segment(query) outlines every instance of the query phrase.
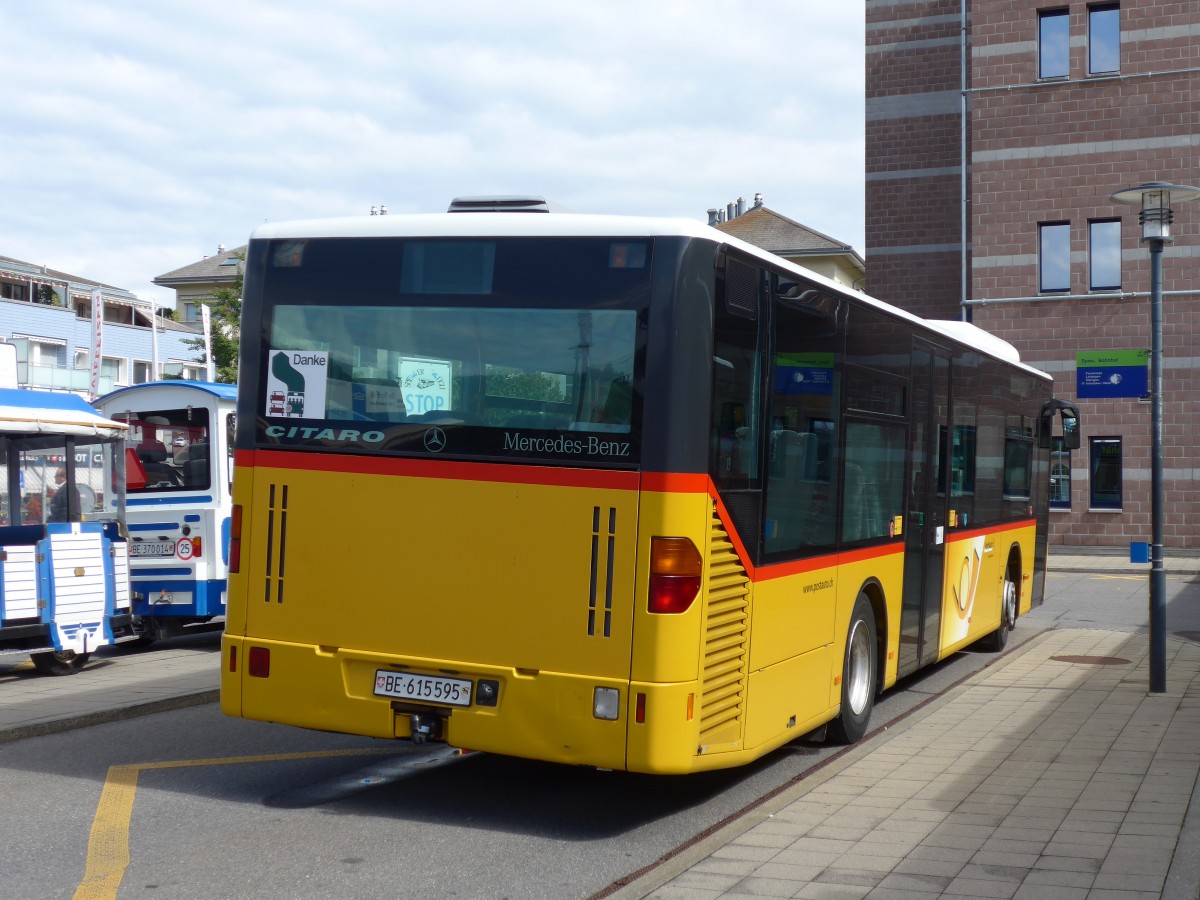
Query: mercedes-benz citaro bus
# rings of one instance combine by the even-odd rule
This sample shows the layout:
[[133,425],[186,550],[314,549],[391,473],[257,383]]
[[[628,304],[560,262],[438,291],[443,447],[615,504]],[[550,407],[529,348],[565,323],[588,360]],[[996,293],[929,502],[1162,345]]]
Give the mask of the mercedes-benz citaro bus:
[[233,430],[237,389],[235,385],[200,381],[166,380],[119,388],[94,402],[103,415],[128,424],[127,443],[128,513],[134,622],[141,645],[183,633],[218,630],[224,625],[227,583],[231,500]]
[[561,213],[536,200],[474,198],[455,202],[447,213],[266,224],[249,239],[243,309],[229,611],[223,642],[222,709],[230,715],[366,736],[446,742],[449,747],[642,773],[685,773],[743,764],[823,726],[836,740],[855,741],[867,731],[875,696],[901,677],[977,641],[1001,648],[1016,619],[1043,600],[1050,441],[1078,445],[1078,414],[1052,397],[1050,377],[1020,362],[1013,347],[965,323],[926,322],[693,221]]

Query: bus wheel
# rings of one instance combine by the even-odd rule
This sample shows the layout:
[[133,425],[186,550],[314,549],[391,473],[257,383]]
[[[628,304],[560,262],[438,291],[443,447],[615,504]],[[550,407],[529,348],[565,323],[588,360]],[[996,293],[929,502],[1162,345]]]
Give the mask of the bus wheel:
[[1003,650],[1007,643],[1008,637],[1015,625],[1017,617],[1017,608],[1018,592],[1012,569],[1006,570],[1002,587],[1001,606],[1001,624],[995,631],[981,639],[980,644],[986,651],[997,652]]
[[71,650],[63,651],[48,651],[31,654],[31,658],[37,671],[42,674],[60,676],[73,674],[81,670],[89,658],[89,653],[81,654]]
[[860,593],[854,605],[847,637],[841,689],[841,711],[839,717],[829,724],[828,734],[831,740],[837,743],[851,744],[862,738],[866,733],[875,698],[877,678],[876,667],[876,628],[872,605],[865,594]]

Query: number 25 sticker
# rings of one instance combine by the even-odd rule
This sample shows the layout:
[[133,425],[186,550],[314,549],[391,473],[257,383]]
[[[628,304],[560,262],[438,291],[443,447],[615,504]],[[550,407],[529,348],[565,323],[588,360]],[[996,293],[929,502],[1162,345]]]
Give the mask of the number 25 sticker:
[[179,558],[183,560],[190,560],[193,554],[193,543],[188,539],[184,538],[179,540],[177,544],[176,551]]

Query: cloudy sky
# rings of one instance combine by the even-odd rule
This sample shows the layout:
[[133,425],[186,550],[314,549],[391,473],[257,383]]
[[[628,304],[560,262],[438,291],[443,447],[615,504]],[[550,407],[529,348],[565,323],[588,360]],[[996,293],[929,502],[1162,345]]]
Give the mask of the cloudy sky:
[[367,214],[372,205],[386,204],[390,214],[442,211],[454,195],[536,193],[576,211],[683,216],[704,221],[708,209],[762,192],[769,207],[863,251],[864,16],[861,4],[842,0],[605,0],[593,4],[551,0],[340,0],[336,3],[301,0],[39,0],[0,3],[0,108],[5,124],[0,150],[0,254],[124,288],[164,304],[174,298],[151,279],[245,240],[264,221]]

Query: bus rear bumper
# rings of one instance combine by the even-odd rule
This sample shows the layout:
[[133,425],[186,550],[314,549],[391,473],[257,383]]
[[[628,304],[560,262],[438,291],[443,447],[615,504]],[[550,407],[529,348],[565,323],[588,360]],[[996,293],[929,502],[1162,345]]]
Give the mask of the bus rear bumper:
[[[225,632],[222,645],[221,708],[226,715],[370,737],[443,741],[460,748],[569,764],[621,770],[626,768],[628,681],[469,664],[444,660],[399,659],[381,654],[245,638]],[[376,694],[377,673],[418,673],[472,683],[470,704],[439,703]],[[488,696],[479,691],[482,682],[488,682]],[[414,736],[414,715],[420,732]],[[597,705],[606,717],[598,717]]]

